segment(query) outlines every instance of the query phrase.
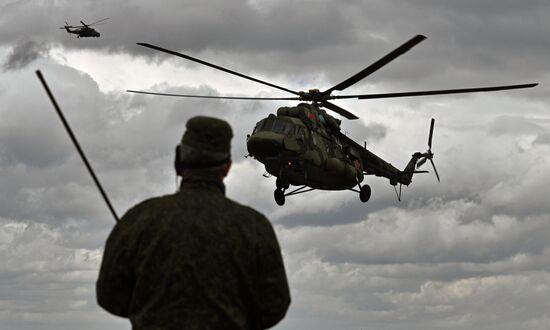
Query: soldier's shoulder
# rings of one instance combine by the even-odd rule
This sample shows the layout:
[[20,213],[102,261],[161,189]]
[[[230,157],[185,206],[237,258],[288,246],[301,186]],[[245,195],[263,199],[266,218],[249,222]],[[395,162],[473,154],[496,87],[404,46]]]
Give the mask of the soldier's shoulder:
[[225,197],[225,203],[227,204],[226,209],[230,210],[233,212],[246,217],[256,219],[257,221],[269,223],[265,215],[251,207],[240,203],[233,200],[229,198]]
[[167,195],[149,198],[131,207],[126,213],[121,220],[133,219],[148,215],[149,214],[154,214],[157,210],[161,210],[166,207],[167,204],[168,206],[174,197],[173,193],[172,195]]
[[136,204],[134,207],[139,209],[148,208],[161,207],[167,204],[173,203],[173,200],[176,199],[177,194],[166,194],[168,195],[164,195],[150,198],[145,200],[140,203]]

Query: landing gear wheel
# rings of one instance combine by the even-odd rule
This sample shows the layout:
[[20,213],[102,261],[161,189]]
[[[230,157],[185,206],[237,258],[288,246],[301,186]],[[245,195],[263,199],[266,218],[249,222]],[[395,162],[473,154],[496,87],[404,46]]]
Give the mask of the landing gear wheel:
[[274,192],[274,196],[276,203],[280,206],[284,205],[285,203],[285,196],[283,190],[277,189]]
[[359,196],[361,201],[361,202],[365,203],[370,199],[371,193],[371,189],[369,185],[363,185],[360,190]]
[[277,189],[281,190],[286,189],[288,189],[290,185],[289,184],[288,182],[278,177],[276,180],[276,185]]

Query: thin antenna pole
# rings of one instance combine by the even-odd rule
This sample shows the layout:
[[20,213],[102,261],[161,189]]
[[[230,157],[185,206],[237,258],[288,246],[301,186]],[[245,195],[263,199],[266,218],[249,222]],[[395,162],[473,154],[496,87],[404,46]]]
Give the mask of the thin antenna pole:
[[54,97],[49,88],[40,70],[37,70],[36,73],[46,91],[65,128],[88,170],[101,194],[112,214],[118,223],[119,219],[113,207],[110,202],[108,197],[101,185],[93,170],[86,157],[77,140],[64,116]]

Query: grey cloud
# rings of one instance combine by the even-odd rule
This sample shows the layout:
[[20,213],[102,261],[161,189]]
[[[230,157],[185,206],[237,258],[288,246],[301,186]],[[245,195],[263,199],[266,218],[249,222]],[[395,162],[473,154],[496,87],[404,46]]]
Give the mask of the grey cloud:
[[[313,230],[289,229],[290,237],[294,237],[296,241],[286,241],[287,249],[301,251],[314,248],[321,259],[331,263],[388,264],[431,264],[460,262],[487,263],[509,259],[517,254],[536,255],[542,253],[546,246],[544,236],[549,229],[544,219],[549,215],[521,219],[496,215],[491,218],[492,223],[476,222],[462,224],[458,216],[466,211],[469,205],[460,201],[456,201],[417,210],[407,209],[388,209],[370,214],[368,218],[358,223],[329,227],[319,227]],[[526,237],[530,238],[529,242],[524,241]],[[319,247],[318,242],[324,242]]]
[[517,116],[498,116],[494,121],[492,125],[489,129],[490,133],[495,135],[510,134],[535,134],[544,131],[544,128],[536,123],[536,120],[531,119]]
[[374,143],[378,142],[386,137],[387,133],[387,128],[384,124],[373,122],[366,124],[359,120],[355,121],[347,121],[342,124],[342,129],[349,133],[349,135],[355,137],[355,138],[359,144],[363,144],[364,141],[367,141],[367,145],[372,142]]
[[533,141],[533,145],[550,145],[550,133],[542,133],[538,135],[537,135],[536,139]]
[[[301,50],[351,40],[351,25],[337,9],[337,5],[315,6],[315,2],[303,2],[298,9],[293,5],[274,2],[268,5],[255,5],[251,2],[240,0],[236,2],[213,1],[208,3],[193,1],[166,3],[162,6],[154,5],[146,1],[124,1],[114,7],[107,1],[87,1],[78,6],[65,7],[55,3],[46,3],[38,5],[31,1],[22,1],[5,5],[2,12],[6,13],[3,25],[6,29],[0,34],[0,38],[4,43],[12,42],[10,34],[34,33],[37,37],[43,36],[65,44],[69,47],[80,47],[138,52],[143,52],[144,48],[134,47],[135,42],[155,42],[178,49],[193,49],[218,48],[238,50],[247,49],[253,51],[269,49],[289,49]],[[96,27],[103,34],[99,40],[79,40],[56,28],[66,20],[75,26],[80,19],[89,22],[104,17],[111,17],[109,24]],[[40,19],[29,19],[28,24],[22,25],[16,12],[27,11],[27,17]],[[54,15],[42,15],[49,11]],[[301,15],[296,15],[296,10],[300,11]]]
[[366,135],[368,140],[376,141],[380,141],[382,139],[386,137],[387,128],[383,125],[378,123],[372,123],[372,124],[366,126]]
[[[4,326],[20,329],[43,327],[66,329],[74,328],[77,323],[90,322],[89,315],[96,315],[95,319],[101,313],[95,305],[94,283],[101,256],[100,250],[67,247],[63,245],[63,238],[68,232],[41,224],[0,218],[0,254],[3,264],[0,280],[4,286],[1,305],[4,312],[0,318],[0,323]],[[110,328],[117,326],[117,322],[100,319],[99,323]],[[32,299],[26,298],[32,293]],[[29,323],[29,315],[33,316]]]
[[[40,118],[31,118],[26,121],[24,129],[7,124],[10,120],[3,121],[0,125],[0,139],[3,143],[0,146],[0,164],[3,166],[13,166],[17,164],[24,164],[32,168],[39,168],[58,165],[69,157],[71,153],[64,142],[66,138],[57,132],[51,130],[44,125],[50,121]],[[34,132],[29,136],[28,132]]]
[[[543,1],[535,1],[526,5],[473,3],[459,7],[451,2],[417,1],[411,4],[399,1],[326,3],[322,5],[315,1],[297,3],[285,1],[262,3],[241,0],[237,3],[218,1],[204,3],[192,1],[166,3],[161,7],[145,1],[136,2],[124,1],[112,8],[107,1],[84,2],[81,6],[61,6],[57,3],[37,4],[31,1],[21,1],[3,5],[4,18],[0,23],[0,44],[15,44],[14,36],[29,35],[48,44],[62,44],[65,49],[86,49],[113,52],[124,52],[158,60],[168,58],[163,54],[135,45],[136,42],[147,42],[176,50],[181,50],[208,61],[228,66],[247,74],[261,74],[275,79],[276,75],[288,76],[297,81],[310,81],[316,77],[326,76],[333,85],[369,65],[417,33],[425,33],[429,39],[358,85],[359,89],[369,81],[388,88],[387,92],[417,89],[459,88],[468,85],[492,85],[547,80],[544,54],[550,50],[546,35],[544,12],[548,10],[548,4]],[[111,17],[109,24],[99,26],[102,36],[97,39],[77,39],[57,28],[66,20],[95,19]],[[529,96],[545,99],[545,84],[532,91],[522,91],[518,96]],[[29,21],[22,25],[19,12],[26,12]],[[303,86],[307,88],[326,88],[330,86]],[[388,17],[400,17],[389,24]],[[286,86],[297,89],[302,86]]]
[[[289,275],[293,283],[298,283],[300,297],[311,297],[310,300],[302,299],[294,302],[301,313],[315,311],[317,323],[308,318],[303,319],[312,328],[329,329],[334,326],[331,322],[345,328],[368,327],[381,327],[389,329],[424,328],[436,328],[443,325],[464,328],[491,328],[496,326],[507,329],[529,328],[528,323],[539,324],[537,329],[544,329],[538,316],[546,306],[544,284],[547,280],[547,275],[538,271],[521,271],[504,275],[489,274],[445,280],[430,279],[443,265],[434,266],[426,265],[369,265],[355,266],[347,264],[337,265],[322,261],[307,253],[289,259]],[[536,301],[538,312],[528,319],[520,317],[525,311],[522,306],[529,310],[529,303]],[[416,278],[411,268],[421,269],[422,273]],[[514,315],[500,312],[503,308],[512,311]],[[538,283],[539,289],[532,288],[534,283]],[[521,290],[514,295],[519,285]],[[478,309],[483,309],[483,313],[477,313]]]
[[49,50],[49,46],[45,43],[39,43],[31,40],[27,40],[29,41],[20,42],[15,45],[11,53],[8,57],[3,65],[4,70],[15,70],[23,68],[39,58],[47,56]]
[[[390,82],[394,89],[432,89],[505,84],[524,81],[545,81],[546,66],[542,62],[542,56],[547,53],[550,46],[548,39],[543,37],[545,29],[538,22],[543,22],[549,7],[544,1],[535,1],[527,5],[512,5],[489,2],[480,3],[468,2],[465,6],[457,5],[452,1],[418,1],[407,3],[400,1],[392,1],[355,7],[348,14],[357,21],[366,31],[380,31],[380,34],[396,43],[407,38],[403,31],[414,31],[426,35],[428,39],[394,62],[373,75],[370,81],[381,82]],[[516,92],[532,97],[536,90]],[[388,24],[387,17],[400,17]],[[361,16],[369,16],[370,20],[358,21]],[[371,51],[379,53],[385,52],[378,47]],[[539,86],[537,91],[546,90],[546,86]],[[526,24],[526,19],[534,24]]]

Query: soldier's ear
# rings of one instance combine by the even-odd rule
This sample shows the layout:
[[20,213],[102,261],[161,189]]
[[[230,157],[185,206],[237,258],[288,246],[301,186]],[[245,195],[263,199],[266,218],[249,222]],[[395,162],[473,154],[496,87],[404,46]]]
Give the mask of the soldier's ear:
[[177,176],[183,176],[183,165],[181,159],[181,148],[179,144],[178,144],[175,149],[175,155],[174,166]]

